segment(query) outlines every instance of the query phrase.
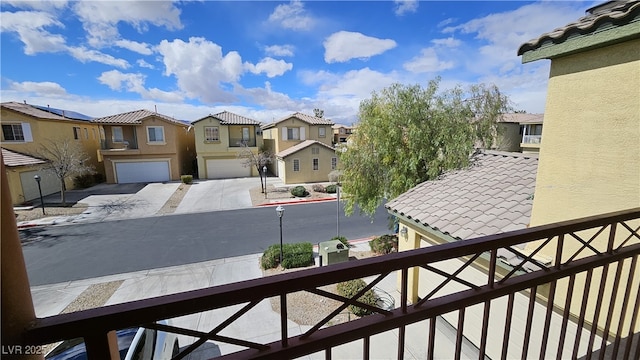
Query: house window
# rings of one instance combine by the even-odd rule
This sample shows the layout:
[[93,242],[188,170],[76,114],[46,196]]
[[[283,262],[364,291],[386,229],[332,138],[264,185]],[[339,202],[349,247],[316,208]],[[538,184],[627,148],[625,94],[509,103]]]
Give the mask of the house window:
[[318,131],[319,133],[319,137],[325,137],[326,135],[326,128],[324,127],[319,127]]
[[95,128],[93,128],[92,130],[93,136],[94,141],[96,138],[97,140],[97,133]]
[[115,143],[120,143],[124,142],[123,131],[122,127],[113,127],[112,130],[112,141]]
[[345,134],[345,129],[344,128],[340,128],[339,131],[340,134]]
[[215,141],[219,141],[219,131],[218,127],[205,127],[205,141],[209,141],[213,142]]
[[311,150],[312,150],[312,154],[316,154],[315,155],[319,154],[319,147],[312,147]]
[[5,142],[6,141],[25,141],[22,125],[20,124],[2,124],[2,129]]
[[84,133],[86,141],[87,140],[89,139],[89,135],[88,130],[87,128],[84,128]]
[[151,143],[164,143],[164,128],[161,126],[149,126],[148,128],[147,126],[148,138],[148,142]]
[[81,133],[81,131],[80,127],[73,127],[73,132],[74,138],[75,140],[79,140],[81,136],[80,131]]
[[298,140],[300,139],[299,132],[299,128],[288,128],[287,131],[287,139],[290,140]]
[[300,170],[300,164],[299,159],[293,159],[293,171],[295,172],[299,172]]
[[319,169],[319,159],[317,158],[313,158],[312,161],[312,167],[314,171],[320,170]]
[[336,170],[337,166],[337,159],[336,157],[332,157],[331,160],[331,168],[332,170]]
[[248,142],[250,139],[250,132],[248,127],[243,127],[242,130],[242,140],[243,142],[246,141]]

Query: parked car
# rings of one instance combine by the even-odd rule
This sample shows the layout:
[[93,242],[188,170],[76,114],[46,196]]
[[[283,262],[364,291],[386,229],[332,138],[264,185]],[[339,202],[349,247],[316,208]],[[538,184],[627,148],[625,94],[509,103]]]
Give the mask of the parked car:
[[[116,333],[121,360],[159,360],[170,359],[179,352],[179,347],[178,340],[175,334],[150,329],[140,328],[128,328],[130,329],[118,330]],[[44,357],[45,359],[56,360],[86,360],[87,356],[84,342],[82,338],[63,341]],[[166,320],[159,323],[166,324]]]

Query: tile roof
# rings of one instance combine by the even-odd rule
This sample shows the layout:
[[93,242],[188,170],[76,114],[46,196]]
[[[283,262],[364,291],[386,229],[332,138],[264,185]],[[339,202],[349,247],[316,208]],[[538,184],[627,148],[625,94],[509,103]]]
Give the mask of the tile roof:
[[149,117],[154,116],[162,120],[179,125],[188,126],[188,124],[168,116],[147,110],[137,110],[135,111],[127,112],[109,116],[93,119],[92,122],[103,124],[128,124],[137,125],[142,124],[142,120]]
[[544,114],[539,114],[517,113],[508,113],[502,115],[497,122],[508,123],[528,124],[537,123],[543,123]]
[[525,228],[529,223],[534,194],[538,159],[536,154],[512,153],[486,150],[475,155],[469,168],[454,171],[443,175],[435,180],[423,182],[387,203],[385,207],[392,213],[397,213],[418,223],[433,228],[460,240]]
[[1,106],[8,109],[30,116],[42,119],[55,120],[73,120],[77,121],[79,120],[69,118],[47,111],[41,109],[27,104],[16,102],[5,102],[1,104]]
[[279,123],[287,120],[292,118],[296,118],[300,120],[308,123],[312,125],[335,125],[332,121],[325,118],[321,118],[314,116],[307,115],[299,112],[296,112],[277,121],[264,125],[262,129],[266,129],[274,127]]
[[39,158],[38,158],[25,154],[13,151],[8,149],[2,148],[1,151],[5,166],[12,167],[34,165],[43,164],[47,161]]
[[194,121],[191,123],[195,123],[208,118],[213,117],[220,120],[220,124],[225,125],[262,125],[259,121],[249,118],[233,113],[226,111],[224,111],[219,113],[211,115],[211,114],[200,119]]
[[303,149],[312,145],[317,144],[322,146],[332,151],[336,150],[332,147],[326,144],[316,140],[306,140],[296,145],[282,151],[276,154],[276,157],[281,158],[283,158],[290,155],[295,153]]
[[521,55],[528,51],[536,50],[548,42],[555,44],[562,43],[572,36],[592,34],[605,27],[618,26],[627,24],[640,18],[640,0],[628,0],[626,1],[609,1],[587,10],[587,14],[576,21],[544,34],[521,45],[518,51],[518,55]]

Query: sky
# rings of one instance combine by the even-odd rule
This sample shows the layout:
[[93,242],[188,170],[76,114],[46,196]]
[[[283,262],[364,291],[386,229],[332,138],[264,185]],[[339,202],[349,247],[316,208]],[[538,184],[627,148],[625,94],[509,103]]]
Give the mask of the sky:
[[513,109],[543,114],[550,61],[545,59],[523,65],[517,51],[521,44],[585,15],[585,10],[600,2],[586,1],[176,1],[40,1],[0,0],[0,100],[24,102],[76,111],[96,118],[145,108],[182,120],[193,121],[211,114],[227,111],[268,123],[296,112],[312,115],[315,108],[323,109],[325,118],[347,125],[357,122],[360,102],[393,83],[426,85],[431,80],[439,76],[441,90],[481,83],[494,84],[511,99]]

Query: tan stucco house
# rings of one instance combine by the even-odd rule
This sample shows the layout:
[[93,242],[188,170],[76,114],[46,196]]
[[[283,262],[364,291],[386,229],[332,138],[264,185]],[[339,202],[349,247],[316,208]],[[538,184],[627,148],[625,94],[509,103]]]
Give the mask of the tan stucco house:
[[146,110],[138,110],[95,119],[91,121],[101,126],[102,146],[100,152],[104,165],[107,183],[159,182],[180,180],[181,175],[192,174],[195,161],[195,138],[193,129],[189,124],[158,113]]
[[[2,148],[25,156],[34,157],[48,141],[55,141],[66,139],[77,142],[90,158],[87,164],[93,167],[96,172],[105,173],[99,161],[97,152],[100,146],[99,126],[91,122],[89,117],[72,111],[55,109],[48,107],[16,102],[5,102],[1,104]],[[39,169],[40,162],[34,160],[30,163],[25,163],[23,158],[14,166],[5,160],[7,167],[7,172],[14,204],[19,204],[38,198],[39,194],[34,178],[36,174],[40,176],[43,195],[48,195],[60,191],[60,182],[53,174],[47,173]],[[66,189],[73,189],[73,179],[68,179],[65,183]]]
[[245,159],[238,158],[238,153],[249,150],[256,155],[262,143],[262,133],[259,121],[225,111],[220,113],[207,116],[192,122],[196,140],[195,144],[197,155],[197,162],[199,178],[204,179],[233,178],[241,177],[258,176],[257,169],[252,166],[247,166]]
[[508,113],[502,115],[498,120],[498,138],[496,146],[496,150],[507,151],[516,151],[528,153],[531,152],[539,152],[541,142],[541,138],[544,114],[512,113]]
[[333,141],[334,145],[342,143],[346,144],[348,139],[354,131],[355,127],[341,124],[336,124],[332,126],[333,134]]
[[328,174],[338,166],[338,160],[332,145],[333,137],[332,127],[334,123],[327,119],[297,112],[282,119],[262,127],[263,132],[264,146],[276,155],[276,164],[271,164],[270,171],[280,178],[286,184],[328,181]]

